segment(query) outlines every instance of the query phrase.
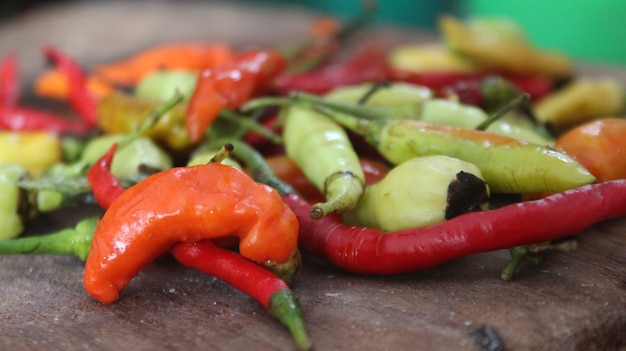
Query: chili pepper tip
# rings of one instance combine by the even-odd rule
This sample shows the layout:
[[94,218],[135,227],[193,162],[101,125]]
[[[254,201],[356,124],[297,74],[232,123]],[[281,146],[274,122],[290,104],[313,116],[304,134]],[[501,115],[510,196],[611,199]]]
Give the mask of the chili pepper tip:
[[312,350],[313,345],[307,334],[300,306],[296,295],[289,289],[282,289],[273,294],[270,298],[269,313],[288,328],[299,350]]

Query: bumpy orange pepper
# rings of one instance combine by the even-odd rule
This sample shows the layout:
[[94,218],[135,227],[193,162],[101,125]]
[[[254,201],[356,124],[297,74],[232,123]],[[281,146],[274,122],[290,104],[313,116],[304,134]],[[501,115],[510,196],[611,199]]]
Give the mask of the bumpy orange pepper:
[[110,303],[117,300],[121,291],[141,269],[166,252],[176,243],[188,243],[230,236],[239,237],[239,253],[246,258],[274,269],[299,268],[300,258],[297,248],[298,232],[298,221],[293,213],[273,188],[254,181],[242,171],[230,166],[217,163],[196,166],[174,168],[156,174],[128,189],[113,202],[102,218],[95,232],[91,250],[85,264],[84,285],[89,295],[103,303]]

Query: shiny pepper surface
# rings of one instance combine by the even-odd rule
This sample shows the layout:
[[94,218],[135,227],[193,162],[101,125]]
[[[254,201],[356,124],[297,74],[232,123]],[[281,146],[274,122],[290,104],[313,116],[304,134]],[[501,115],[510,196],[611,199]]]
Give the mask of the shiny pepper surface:
[[242,256],[265,265],[287,262],[297,251],[298,222],[294,214],[282,200],[276,191],[269,187],[255,182],[242,171],[230,166],[221,164],[206,164],[196,166],[175,168],[155,174],[127,190],[113,202],[103,217],[95,232],[92,247],[85,266],[84,283],[87,292],[95,299],[103,303],[110,303],[116,301],[122,288],[127,285],[137,272],[170,249],[177,242],[189,243],[233,235],[240,239],[239,250]]

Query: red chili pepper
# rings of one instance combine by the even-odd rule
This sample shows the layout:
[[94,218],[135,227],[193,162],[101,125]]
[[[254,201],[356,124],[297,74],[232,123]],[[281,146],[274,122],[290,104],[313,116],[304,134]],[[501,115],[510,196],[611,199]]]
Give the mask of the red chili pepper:
[[[536,75],[518,75],[509,73],[495,72],[431,72],[419,73],[396,69],[390,69],[390,79],[393,81],[401,81],[423,86],[433,89],[437,94],[446,95],[447,92],[456,91],[456,88],[460,88],[461,95],[461,102],[475,104],[483,99],[477,99],[476,94],[480,94],[479,84],[475,84],[487,76],[499,75],[508,81],[522,91],[528,93],[534,101],[540,99],[552,91],[554,87],[554,83],[550,78]],[[465,95],[470,99],[464,100]],[[478,90],[473,92],[472,89]]]
[[0,62],[0,107],[4,107],[15,106],[19,100],[20,90],[20,84],[18,74],[18,66],[15,53],[8,53]]
[[17,107],[9,107],[5,106],[0,108],[0,129],[16,131],[45,131],[57,134],[60,133],[83,134],[89,131],[90,128],[80,121],[73,120],[56,115],[49,112],[33,108]]
[[59,50],[49,46],[43,46],[43,52],[47,59],[51,61],[66,75],[69,85],[69,101],[72,107],[84,121],[88,126],[93,127],[97,125],[97,98],[87,89],[86,78],[83,72],[77,63],[67,54]]
[[287,94],[292,91],[302,91],[314,94],[323,94],[337,87],[356,84],[366,82],[372,82],[383,81],[389,78],[385,54],[379,47],[373,46],[369,46],[357,52],[354,56],[343,62],[332,64],[299,74],[294,74],[284,73],[278,77],[275,82],[275,87],[278,93]]
[[200,74],[193,94],[188,103],[186,115],[186,128],[191,142],[197,142],[201,140],[206,129],[217,117],[222,109],[227,108],[236,109],[252,97],[266,92],[270,87],[272,79],[286,67],[286,61],[282,55],[273,51],[252,51],[243,54],[234,61],[220,66],[204,70]]
[[300,225],[299,242],[302,249],[327,259],[339,267],[350,271],[365,274],[392,274],[430,268],[455,259],[478,253],[553,240],[580,232],[597,222],[626,215],[626,180],[614,180],[580,187],[533,201],[508,205],[494,210],[469,213],[435,225],[394,232],[384,232],[375,229],[351,226],[342,223],[338,216],[333,215],[314,220],[309,216],[311,204],[297,195],[284,195],[283,199],[297,215]]
[[111,204],[118,196],[122,194],[125,190],[118,178],[112,174],[110,170],[114,155],[117,148],[118,144],[114,143],[106,153],[91,166],[87,174],[87,178],[95,198],[99,205],[105,210],[109,208]]
[[287,327],[293,336],[298,348],[302,350],[309,350],[312,346],[305,329],[301,309],[296,296],[286,283],[276,275],[238,254],[229,250],[217,246],[210,241],[206,240],[194,243],[173,245],[171,252],[176,259],[185,266],[192,267],[226,282],[255,299],[276,318]]

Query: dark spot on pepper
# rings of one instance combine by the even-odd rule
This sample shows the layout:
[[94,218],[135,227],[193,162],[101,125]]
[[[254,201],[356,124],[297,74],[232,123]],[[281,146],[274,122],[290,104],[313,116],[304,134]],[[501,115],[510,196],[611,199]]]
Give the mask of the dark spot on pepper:
[[461,171],[456,174],[456,178],[448,185],[447,205],[445,209],[445,218],[450,219],[465,213],[481,211],[481,205],[485,203],[489,200],[489,195],[487,183],[478,177],[471,173]]

